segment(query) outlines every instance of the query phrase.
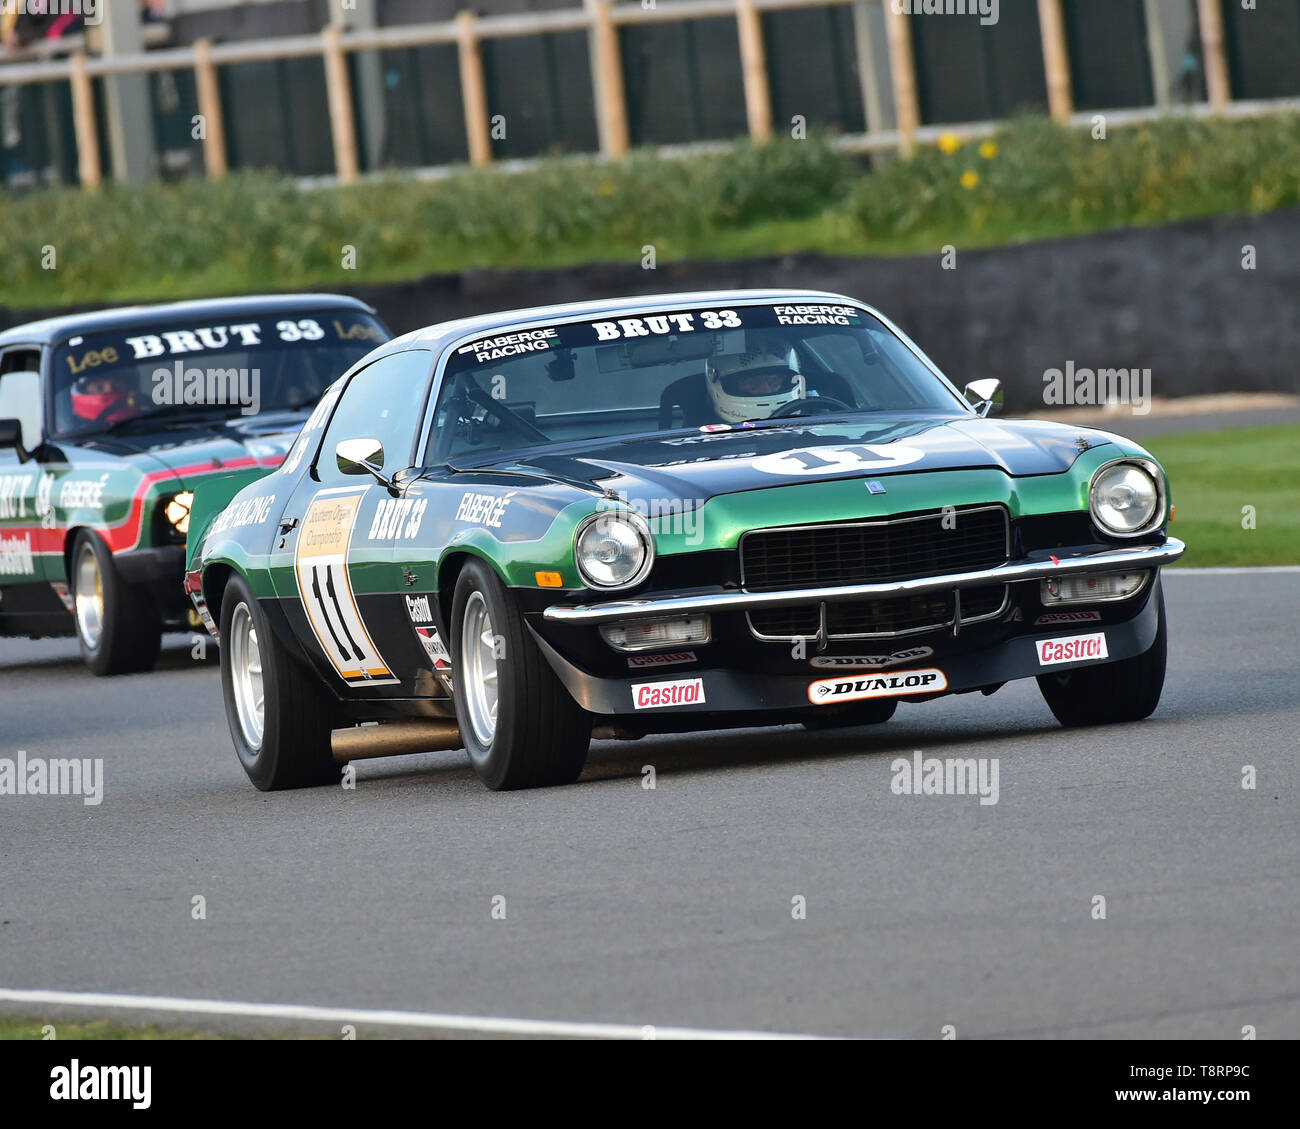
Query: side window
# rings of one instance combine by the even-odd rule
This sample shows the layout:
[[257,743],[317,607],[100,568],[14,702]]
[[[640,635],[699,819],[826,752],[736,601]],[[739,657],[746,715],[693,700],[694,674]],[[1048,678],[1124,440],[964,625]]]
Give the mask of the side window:
[[416,350],[398,353],[379,359],[355,375],[344,390],[324,437],[317,459],[317,474],[321,481],[351,481],[338,472],[335,454],[336,446],[344,440],[363,438],[379,440],[384,450],[384,470],[391,474],[411,465],[411,452],[421,423],[433,358],[429,351]]
[[39,372],[40,356],[39,350],[25,347],[10,350],[0,355],[0,419],[15,418],[21,420],[23,446],[30,451],[41,445],[43,430]]

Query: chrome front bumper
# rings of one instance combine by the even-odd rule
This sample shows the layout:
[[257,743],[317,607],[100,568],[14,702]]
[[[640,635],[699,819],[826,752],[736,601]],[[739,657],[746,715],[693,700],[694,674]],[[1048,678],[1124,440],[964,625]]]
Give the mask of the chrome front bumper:
[[1184,555],[1185,543],[1169,537],[1163,545],[1113,549],[1101,552],[1017,562],[978,571],[884,583],[762,592],[722,591],[683,595],[669,595],[578,606],[551,606],[544,610],[543,619],[554,624],[587,626],[654,616],[708,612],[736,612],[828,602],[886,599],[940,591],[1016,583],[1084,573],[1128,571],[1158,568],[1176,561]]

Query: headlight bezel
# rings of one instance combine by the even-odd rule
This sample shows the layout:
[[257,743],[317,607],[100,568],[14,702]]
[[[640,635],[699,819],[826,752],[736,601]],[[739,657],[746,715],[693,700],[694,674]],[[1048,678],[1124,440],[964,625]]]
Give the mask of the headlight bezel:
[[[1107,462],[1096,468],[1090,479],[1088,491],[1088,505],[1090,518],[1099,530],[1108,537],[1124,540],[1130,540],[1148,536],[1163,526],[1167,520],[1168,502],[1164,472],[1153,460],[1137,456],[1124,456]],[[1147,474],[1155,486],[1156,501],[1150,518],[1135,530],[1123,531],[1114,529],[1103,521],[1098,512],[1097,497],[1098,487],[1104,475],[1118,466],[1135,466]]]
[[[624,591],[635,587],[644,581],[653,566],[655,558],[655,545],[653,536],[647,522],[637,511],[629,509],[603,509],[589,515],[578,524],[573,535],[573,556],[578,576],[587,587],[603,592]],[[632,528],[643,548],[643,559],[635,572],[628,580],[615,584],[603,583],[593,577],[584,569],[580,547],[583,536],[590,527],[601,520],[622,520]]]

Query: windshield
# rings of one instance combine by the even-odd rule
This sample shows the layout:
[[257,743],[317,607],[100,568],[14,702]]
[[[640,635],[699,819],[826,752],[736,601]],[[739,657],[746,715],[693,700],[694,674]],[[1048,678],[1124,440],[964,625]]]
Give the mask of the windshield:
[[70,339],[56,349],[52,364],[52,392],[56,432],[65,436],[253,416],[260,412],[299,410],[314,403],[329,384],[356,361],[392,335],[364,310],[339,309],[165,325],[153,323]]
[[783,420],[877,412],[919,411],[964,412],[962,403],[909,346],[871,314],[847,304],[754,304],[656,313],[499,332],[459,347],[448,363],[439,393],[431,463],[487,461],[524,447],[687,428],[710,430],[777,425]]

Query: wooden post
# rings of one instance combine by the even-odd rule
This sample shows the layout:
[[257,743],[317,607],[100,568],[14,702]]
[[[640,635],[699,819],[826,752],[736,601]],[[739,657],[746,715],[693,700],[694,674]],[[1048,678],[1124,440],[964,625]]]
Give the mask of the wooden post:
[[86,69],[86,55],[79,50],[71,56],[71,76],[70,80],[80,183],[84,188],[95,189],[102,183],[102,169],[92,84]]
[[1147,32],[1147,43],[1155,106],[1162,108],[1168,108],[1171,102],[1171,84],[1165,40],[1161,0],[1144,0],[1144,13]]
[[858,76],[864,114],[864,132],[869,134],[883,128],[883,109],[870,22],[871,17],[867,0],[855,0],[852,6]]
[[884,6],[889,53],[891,78],[894,95],[897,126],[900,138],[900,152],[905,156],[911,155],[915,146],[915,133],[920,123],[920,108],[910,18],[903,9],[887,1]]
[[1059,121],[1068,120],[1074,109],[1071,70],[1064,17],[1061,0],[1038,0],[1038,11],[1050,111],[1053,118]]
[[324,63],[336,172],[340,184],[354,183],[359,174],[357,146],[351,91],[346,59],[341,40],[341,28],[336,24],[329,24],[322,31]]
[[749,135],[755,144],[767,144],[772,138],[773,126],[769,83],[761,18],[752,0],[736,0],[738,32]]
[[195,57],[195,76],[198,108],[204,124],[203,151],[205,167],[209,179],[221,179],[228,173],[228,161],[224,131],[224,123],[217,70],[211,58],[211,39],[201,38],[194,43]]
[[458,54],[463,107],[469,157],[471,165],[484,166],[493,162],[486,86],[479,41],[475,25],[476,17],[472,11],[462,10],[457,14],[458,32]]
[[592,0],[594,52],[591,59],[597,95],[596,113],[602,154],[609,157],[618,157],[627,152],[629,141],[626,99],[618,33],[612,19],[610,0]]
[[1198,12],[1204,65],[1209,102],[1216,112],[1221,111],[1232,98],[1230,75],[1226,53],[1222,0],[1198,0]]

